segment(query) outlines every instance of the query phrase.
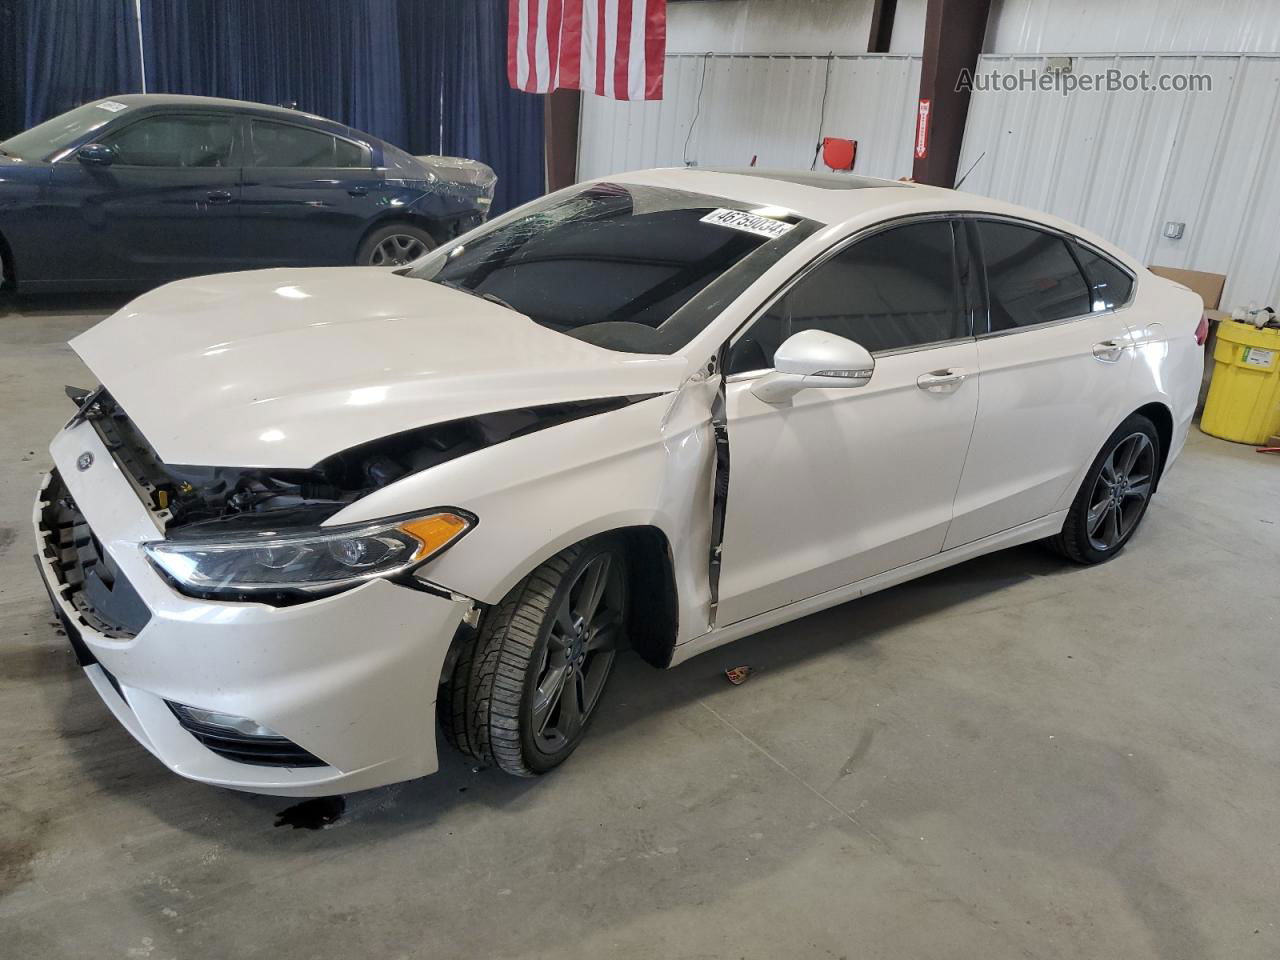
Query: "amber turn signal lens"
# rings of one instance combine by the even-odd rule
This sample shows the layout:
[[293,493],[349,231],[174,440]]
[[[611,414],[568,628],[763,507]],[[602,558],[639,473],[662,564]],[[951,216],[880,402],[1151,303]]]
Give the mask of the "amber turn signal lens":
[[435,553],[458,537],[469,528],[470,522],[465,518],[449,513],[440,513],[407,521],[399,525],[400,530],[417,540],[420,545],[413,557],[414,561],[421,560]]

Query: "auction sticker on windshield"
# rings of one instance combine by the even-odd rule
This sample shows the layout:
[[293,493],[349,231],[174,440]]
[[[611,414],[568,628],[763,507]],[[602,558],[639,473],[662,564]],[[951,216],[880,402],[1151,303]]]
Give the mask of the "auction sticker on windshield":
[[766,217],[738,210],[719,208],[701,218],[701,222],[718,225],[747,232],[772,239],[779,238],[792,229],[794,225]]
[[113,100],[106,100],[96,105],[99,108],[114,113],[127,109],[127,105]]

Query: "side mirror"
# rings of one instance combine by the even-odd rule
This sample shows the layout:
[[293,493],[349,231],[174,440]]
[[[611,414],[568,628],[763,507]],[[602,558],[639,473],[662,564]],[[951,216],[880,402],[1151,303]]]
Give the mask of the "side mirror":
[[777,348],[774,359],[774,370],[756,382],[752,392],[763,401],[775,404],[785,402],[801,390],[809,388],[852,388],[867,385],[874,371],[874,359],[864,347],[845,338],[819,330],[811,329],[794,334]]
[[115,159],[114,149],[104,144],[92,143],[82,146],[77,152],[77,157],[81,163],[99,165],[110,165]]

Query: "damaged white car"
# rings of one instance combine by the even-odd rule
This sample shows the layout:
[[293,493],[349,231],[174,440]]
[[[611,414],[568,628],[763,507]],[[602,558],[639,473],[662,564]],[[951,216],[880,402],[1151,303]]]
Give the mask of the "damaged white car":
[[55,465],[34,507],[39,568],[87,675],[116,718],[168,768],[198,781],[270,795],[329,795],[417,777],[437,769],[436,727],[462,752],[520,776],[547,772],[574,751],[600,702],[618,649],[627,644],[655,666],[670,666],[733,639],[1009,545],[1047,538],[1075,562],[1106,561],[1134,534],[1162,475],[1182,447],[1195,406],[1206,330],[1199,299],[1103,241],[1053,218],[952,191],[852,177],[669,169],[578,185],[529,204],[404,267],[272,270],[183,280],[142,296],[71,343],[102,386],[72,393],[80,409],[50,446]]

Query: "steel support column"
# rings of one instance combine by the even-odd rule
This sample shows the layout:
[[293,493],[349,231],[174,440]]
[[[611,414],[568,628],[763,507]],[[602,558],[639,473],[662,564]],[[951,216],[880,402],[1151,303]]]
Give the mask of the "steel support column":
[[975,71],[985,36],[991,0],[928,0],[926,16],[919,99],[921,103],[928,101],[927,135],[921,156],[920,118],[918,112],[913,177],[916,181],[951,188],[955,181],[970,99],[970,90],[957,90],[957,84],[963,69]]
[[576,90],[559,89],[547,94],[544,106],[544,118],[547,189],[553,191],[571,185],[576,181],[579,138],[579,120],[582,94]]
[[888,53],[890,49],[893,27],[897,4],[897,0],[874,0],[867,50],[870,53]]

